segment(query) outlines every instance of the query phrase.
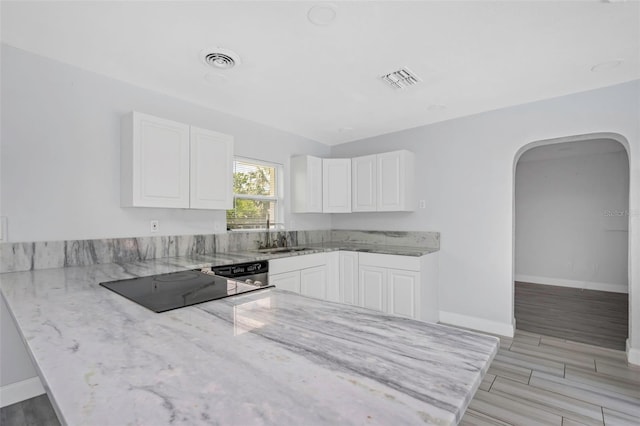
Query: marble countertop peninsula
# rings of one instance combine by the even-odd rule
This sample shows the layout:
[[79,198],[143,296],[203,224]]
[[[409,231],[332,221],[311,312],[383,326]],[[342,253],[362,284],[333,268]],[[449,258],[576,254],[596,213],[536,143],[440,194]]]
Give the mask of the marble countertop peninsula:
[[164,424],[295,425],[325,425],[454,424],[459,421],[496,352],[498,339],[448,327],[385,315],[360,308],[312,299],[280,290],[270,289],[157,314],[99,286],[99,282],[244,260],[229,253],[226,258],[202,256],[117,264],[103,264],[0,274],[0,287],[62,423],[73,425],[159,425]]

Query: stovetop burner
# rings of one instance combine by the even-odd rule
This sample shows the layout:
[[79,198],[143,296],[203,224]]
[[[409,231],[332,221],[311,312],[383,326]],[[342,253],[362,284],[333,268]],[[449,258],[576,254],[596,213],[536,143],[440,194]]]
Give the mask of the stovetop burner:
[[268,267],[266,263],[260,268],[262,275],[238,276],[232,279],[217,275],[208,268],[185,271],[99,283],[100,285],[114,292],[155,312],[163,312],[183,307],[218,299],[267,288],[274,286],[265,285]]

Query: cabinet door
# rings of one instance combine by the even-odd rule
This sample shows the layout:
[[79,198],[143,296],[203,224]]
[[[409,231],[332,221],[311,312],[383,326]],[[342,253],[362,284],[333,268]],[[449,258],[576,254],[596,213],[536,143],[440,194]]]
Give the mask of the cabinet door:
[[322,159],[323,167],[323,212],[328,213],[346,213],[351,212],[351,159]]
[[372,309],[377,311],[386,312],[386,301],[387,297],[386,290],[386,269],[377,267],[367,266],[359,266],[359,305],[366,308]]
[[359,305],[358,292],[358,253],[354,252],[340,251],[339,256],[339,280],[340,286],[339,290],[340,296],[340,302],[352,305]]
[[300,293],[303,295],[325,300],[326,298],[327,283],[326,274],[326,266],[318,266],[320,267],[311,268],[300,271]]
[[387,313],[416,319],[420,318],[419,306],[420,300],[420,272],[390,269],[387,276],[388,280],[388,290]]
[[352,158],[352,212],[377,211],[377,156],[374,155]]
[[121,206],[184,208],[189,208],[189,171],[190,167],[189,150],[189,125],[136,112],[133,112],[122,118],[121,134]]
[[377,155],[377,211],[411,211],[415,209],[413,197],[414,179],[414,154],[408,151],[402,150]]
[[220,210],[231,209],[233,205],[233,136],[208,130],[191,127],[191,151],[190,156],[191,160],[190,179],[190,207],[200,209],[215,209]]
[[290,159],[290,168],[291,172],[290,179],[291,183],[292,205],[292,211],[298,213],[310,213],[314,212],[318,213],[322,213],[322,159],[318,157],[308,156],[297,156]]
[[[340,252],[341,251],[325,252],[327,274],[326,283],[326,300],[336,302],[340,302]],[[357,266],[356,268],[356,277],[357,275]]]
[[301,293],[301,284],[300,271],[294,271],[285,273],[269,275],[269,284],[273,285],[278,289],[291,291],[297,293]]

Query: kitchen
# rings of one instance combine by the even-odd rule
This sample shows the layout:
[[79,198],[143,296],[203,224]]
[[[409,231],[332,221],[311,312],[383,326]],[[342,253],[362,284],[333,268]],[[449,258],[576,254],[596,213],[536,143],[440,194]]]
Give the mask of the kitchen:
[[[637,17],[637,2],[588,2],[578,5],[550,5],[537,13],[566,17],[553,24],[589,36],[595,57],[580,57],[585,85],[571,85],[577,72],[568,65],[524,62],[532,71],[512,77],[511,91],[521,90],[521,80],[552,74],[552,81],[564,79],[566,87],[553,91],[549,82],[510,102],[499,97],[498,82],[467,81],[459,93],[438,92],[438,80],[444,87],[445,73],[437,68],[432,72],[412,50],[393,56],[392,42],[384,46],[391,59],[371,65],[371,83],[352,92],[340,86],[323,87],[324,93],[308,94],[310,84],[287,74],[275,87],[293,86],[302,96],[290,103],[272,101],[279,97],[258,91],[268,89],[252,70],[261,61],[268,61],[270,49],[290,38],[291,31],[310,31],[318,56],[332,54],[344,32],[358,41],[357,22],[372,22],[373,29],[382,28],[397,12],[337,3],[335,25],[315,25],[306,16],[314,3],[304,3],[286,13],[285,5],[252,6],[252,13],[235,12],[230,4],[219,5],[234,18],[220,27],[232,36],[198,34],[184,53],[170,41],[175,34],[151,31],[152,36],[168,38],[150,44],[134,22],[146,10],[135,4],[121,23],[122,10],[105,8],[93,14],[88,6],[29,4],[22,6],[3,1],[2,92],[2,201],[0,216],[7,217],[8,242],[62,241],[155,236],[225,234],[225,211],[120,207],[120,117],[135,110],[234,136],[234,155],[284,165],[284,229],[304,231],[361,229],[441,233],[438,270],[439,315],[442,322],[505,336],[513,336],[513,168],[517,153],[530,144],[555,138],[606,132],[621,136],[628,149],[630,166],[629,237],[630,332],[627,357],[637,365],[640,325],[638,277],[639,217],[638,98]],[[291,157],[302,155],[343,158],[407,149],[416,155],[416,204],[425,199],[425,206],[412,212],[328,214],[291,212],[287,199],[291,185],[286,175]],[[457,9],[408,14],[429,20],[434,33],[425,39],[440,41],[438,19],[455,14],[463,17],[458,25],[471,25],[475,14],[504,23],[502,14],[516,13],[508,7],[484,10],[480,1],[467,12]],[[212,44],[234,49],[243,60],[233,75],[211,74],[197,55]],[[151,44],[166,48],[185,65],[144,68],[124,76],[128,61],[141,60],[132,55]],[[380,74],[406,65],[426,80],[414,88],[393,91],[378,80]],[[330,123],[328,106],[344,103],[341,93],[362,110],[378,96],[384,101],[362,118],[347,111]],[[165,81],[182,66],[189,68],[183,81],[193,81],[194,88],[183,88],[194,97],[188,100]],[[301,45],[292,57],[322,69],[335,83],[346,72],[314,61]],[[97,62],[92,47],[102,32],[113,47],[114,63]],[[525,32],[519,41],[531,49],[516,50],[518,62],[533,54],[540,33]],[[564,9],[573,7],[604,27],[590,33]],[[620,57],[626,60],[620,67],[597,73],[591,72],[591,66]],[[465,58],[470,61],[482,50],[468,38],[460,41],[448,33],[452,42],[474,50]],[[245,83],[253,88],[256,97],[234,101]],[[314,99],[318,110],[304,115],[305,99]],[[251,32],[241,33],[248,28],[262,28],[263,46]],[[205,12],[192,10],[192,22],[207,21]],[[172,15],[172,9],[153,8],[159,19]],[[494,65],[496,52],[489,50],[483,68]],[[291,27],[276,25],[283,12],[292,21]],[[471,101],[484,97],[486,104],[473,110]],[[150,233],[150,220],[159,221],[159,233]],[[125,27],[137,34],[136,42],[126,39]],[[101,30],[88,44],[84,43],[94,27]],[[248,55],[250,45],[263,53],[259,56]],[[372,57],[379,45],[372,42],[367,55]],[[408,29],[417,24],[403,14]],[[73,48],[86,63],[71,58]],[[458,106],[451,96],[467,96]],[[180,26],[175,32],[190,34],[190,29]],[[511,32],[517,19],[508,14]],[[484,43],[503,41],[499,34]],[[545,39],[544,48],[551,49],[553,42]],[[56,21],[69,30],[63,31],[53,25]],[[352,57],[351,45],[341,47]],[[282,72],[281,64],[266,63]],[[242,24],[239,15],[246,15],[249,22]],[[566,34],[555,27],[554,37]],[[363,89],[369,98],[357,97]],[[134,52],[124,49],[129,42]]]

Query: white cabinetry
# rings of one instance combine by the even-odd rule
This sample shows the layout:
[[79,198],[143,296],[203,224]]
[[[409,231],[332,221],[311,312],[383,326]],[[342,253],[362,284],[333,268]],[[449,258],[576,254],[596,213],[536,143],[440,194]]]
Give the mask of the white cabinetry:
[[132,112],[123,117],[121,127],[121,206],[128,207],[197,208],[202,209],[227,209],[232,207],[232,180],[233,136],[188,126],[189,125],[136,112]]
[[327,269],[325,265],[316,267],[304,269],[300,271],[300,293],[303,295],[326,300],[327,296]]
[[359,305],[358,292],[358,252],[343,251],[339,251],[339,302],[352,305]]
[[414,165],[415,161],[413,153],[405,150],[401,150],[379,154],[352,158],[352,208],[353,212],[378,211],[414,211]]
[[420,272],[403,270],[389,269],[387,272],[388,298],[387,303],[387,312],[391,314],[418,319],[419,315],[418,309],[421,289],[420,286]]
[[190,139],[190,208],[201,209],[233,209],[233,136],[191,126]]
[[368,253],[359,253],[359,269],[358,298],[360,306],[391,314],[433,322],[438,321],[437,276],[437,253],[419,257],[388,255]]
[[328,213],[346,213],[351,212],[351,159],[322,159],[323,170],[322,175],[323,183],[322,187],[323,193],[323,212]]
[[384,268],[366,265],[361,265],[359,268],[359,305],[366,308],[382,312],[386,312],[387,293],[387,270]]
[[385,313],[431,322],[438,322],[438,252],[419,257],[340,251],[288,257],[269,261],[269,282],[278,288],[316,298],[359,306]]
[[325,253],[318,253],[314,254],[304,255],[277,259],[273,259],[269,261],[269,284],[274,284],[276,288],[296,292],[307,296],[325,299],[327,298],[327,262]]
[[189,198],[190,141],[189,125],[134,112],[123,117],[121,125],[121,206],[189,208]]
[[292,201],[292,212],[297,213],[322,213],[323,209],[322,158],[305,155],[305,156],[292,157],[290,163],[290,174]]
[[352,159],[352,211],[355,212],[377,211],[377,155],[369,155]]
[[275,286],[279,289],[291,291],[297,293],[301,293],[301,284],[300,271],[296,270],[296,271],[280,273],[276,274],[269,274],[269,284]]

